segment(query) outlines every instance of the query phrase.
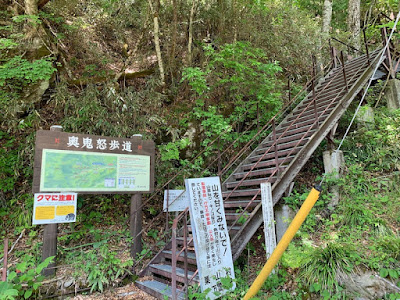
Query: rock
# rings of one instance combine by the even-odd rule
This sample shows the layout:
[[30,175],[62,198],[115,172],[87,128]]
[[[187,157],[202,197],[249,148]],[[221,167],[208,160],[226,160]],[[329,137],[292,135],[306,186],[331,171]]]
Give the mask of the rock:
[[373,108],[367,105],[363,106],[361,106],[359,111],[356,117],[356,120],[359,128],[364,128],[371,129],[373,128],[375,124],[374,117],[374,112]]
[[71,286],[75,283],[75,280],[72,278],[67,279],[65,282],[64,280],[63,287],[66,288],[67,288]]
[[384,298],[387,293],[398,292],[391,284],[381,277],[374,275],[371,271],[363,274],[355,274],[349,275],[340,283],[345,286],[346,293],[357,297],[353,299],[380,299]]

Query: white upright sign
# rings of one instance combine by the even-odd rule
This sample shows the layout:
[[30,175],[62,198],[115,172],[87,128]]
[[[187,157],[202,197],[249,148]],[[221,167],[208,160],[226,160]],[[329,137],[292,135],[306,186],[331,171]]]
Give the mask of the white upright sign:
[[32,224],[36,225],[58,223],[65,223],[76,222],[77,193],[35,193],[34,196],[33,219]]
[[264,223],[265,242],[267,259],[268,259],[276,247],[276,239],[274,217],[272,195],[271,183],[266,182],[260,184],[261,188],[261,193],[262,207]]
[[165,190],[164,193],[164,201],[163,210],[167,212],[167,206],[169,212],[175,212],[184,211],[189,205],[189,200],[187,194],[185,190]]
[[[223,286],[221,282],[221,278],[229,278],[234,279],[234,269],[230,241],[225,216],[219,176],[206,178],[187,179],[185,182],[189,197],[189,205],[192,230],[194,242],[201,289],[203,291],[210,288],[210,292],[207,295],[207,299],[215,299],[229,292]],[[232,285],[231,290],[235,290],[235,284],[232,280]]]

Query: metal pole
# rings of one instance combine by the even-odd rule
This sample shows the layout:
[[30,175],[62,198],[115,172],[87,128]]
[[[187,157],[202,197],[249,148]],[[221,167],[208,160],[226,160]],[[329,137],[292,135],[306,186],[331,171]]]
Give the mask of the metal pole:
[[[54,224],[47,224],[43,226],[44,230],[43,235],[42,260],[43,261],[49,257],[56,257],[57,253],[57,240],[58,224],[56,223]],[[56,271],[56,259],[54,258],[53,262],[48,265],[49,266],[42,270],[42,275],[47,276],[51,276],[55,275]],[[50,126],[50,131],[63,132],[62,126],[56,125]]]
[[171,290],[172,288],[171,294],[172,300],[176,300],[177,299],[176,288],[176,271],[177,259],[176,255],[177,249],[177,240],[176,242],[177,234],[177,223],[178,219],[174,219],[173,225],[172,228],[172,247],[171,251],[172,257],[172,270],[171,274],[172,284]]
[[184,238],[183,236],[184,245],[183,243],[184,249],[184,267],[185,275],[184,279],[185,289],[186,289],[185,293],[187,296],[188,288],[188,264],[187,257],[188,251],[187,253],[188,247],[187,240],[188,236],[187,231],[188,233],[187,222],[187,217],[188,213],[187,211],[184,215]]
[[311,191],[285,233],[275,249],[266,263],[258,276],[253,283],[244,297],[243,300],[248,300],[255,296],[262,286],[267,279],[269,275],[278,262],[281,257],[296,233],[308,215],[314,205],[318,199],[321,190],[320,187],[315,187]]

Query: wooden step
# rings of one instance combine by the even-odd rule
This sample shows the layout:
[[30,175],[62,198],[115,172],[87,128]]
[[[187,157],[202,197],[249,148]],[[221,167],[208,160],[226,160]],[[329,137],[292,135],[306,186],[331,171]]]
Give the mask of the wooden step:
[[[196,256],[194,251],[188,250],[187,253],[187,261],[189,264],[196,265]],[[173,260],[172,259],[172,251],[170,250],[163,250],[162,252],[166,258]],[[184,262],[185,258],[184,252],[183,252],[178,256],[177,260],[181,262]]]
[[[188,246],[192,248],[194,247],[194,243],[192,237],[193,236],[191,236],[187,238],[187,242],[189,242]],[[181,246],[184,244],[184,238],[182,237],[178,237],[176,238],[177,240],[177,244]]]
[[[238,218],[242,217],[247,219],[247,217],[248,217],[250,213],[248,212],[244,212],[242,216],[242,212],[236,212],[234,213],[225,213],[226,220],[233,221],[237,220]],[[228,227],[229,229],[229,224]]]
[[[296,140],[291,142],[283,143],[278,143],[277,147],[276,145],[277,151],[281,150],[290,149],[297,146],[307,144],[305,143],[309,140],[309,136],[307,137],[306,137],[301,140]],[[257,155],[261,155],[265,153],[268,151],[267,153],[270,153],[275,151],[275,146],[268,146],[270,147],[260,148],[256,149],[255,154]]]
[[[263,168],[270,166],[275,166],[276,164],[275,160],[273,159],[266,161],[262,161],[258,162],[254,169]],[[278,163],[279,165],[283,163],[286,164],[290,163],[293,158],[296,156],[292,155],[288,157],[286,157],[278,158]],[[243,171],[250,170],[255,164],[253,163],[251,164],[246,164],[241,167]]]
[[276,130],[277,133],[281,133],[285,132],[288,127],[290,126],[290,130],[306,127],[304,126],[309,125],[310,128],[316,120],[314,118],[310,118],[309,120],[301,122],[297,122],[293,124],[292,123],[294,122],[286,122],[281,125],[283,126],[278,127]]
[[[224,202],[224,205],[225,209],[238,208],[242,208],[246,207],[249,203],[250,198],[249,200],[245,200],[229,201]],[[252,203],[248,206],[251,207],[251,208],[256,206],[262,201],[256,199],[252,201]]]
[[[314,108],[311,110],[307,109],[306,111],[302,111],[294,112],[293,115],[287,117],[288,122],[289,121],[298,120],[297,117],[301,114],[300,118],[299,119],[303,117],[313,118],[315,114]],[[320,118],[322,114],[323,115],[328,114],[334,109],[334,106],[330,106],[327,110],[326,107],[329,105],[321,105],[317,107],[317,113]]]
[[[300,140],[304,135],[308,137],[312,135],[316,130],[317,129],[313,129],[306,133],[298,133],[293,135],[287,136],[285,133],[284,135],[282,134],[276,137],[277,143],[282,144],[280,143],[292,142],[290,141]],[[271,140],[267,142],[262,143],[260,146],[263,148],[270,147],[273,143],[272,137],[271,136]]]
[[[168,264],[151,264],[149,267],[149,271],[153,273],[167,278],[172,279],[172,266]],[[179,282],[184,283],[185,281],[185,270],[177,266],[176,269],[176,280]],[[190,280],[194,274],[194,272],[189,270],[188,271],[188,280]],[[198,275],[196,275],[193,280],[193,281],[198,283],[199,279]]]
[[[247,159],[251,162],[256,162],[260,160],[260,164],[263,161],[268,161],[273,160],[275,163],[275,154],[276,153],[272,152],[265,155],[257,155],[251,156]],[[302,148],[303,147],[295,147],[297,148],[282,150],[277,152],[278,156],[278,160],[280,158],[285,158],[289,156],[292,156],[298,153]],[[261,161],[260,159],[261,157]]]
[[[159,281],[153,280],[148,280],[144,281],[136,281],[135,284],[137,287],[149,294],[159,299],[172,299],[172,293],[171,286],[168,285]],[[177,298],[180,300],[185,300],[186,298],[185,293],[177,288]]]
[[[239,185],[242,186],[259,186],[261,182],[265,182],[268,180],[265,178],[260,178],[258,179],[252,179],[241,181],[243,182]],[[236,181],[234,182],[227,182],[226,184],[227,188],[234,188],[238,185],[240,181]],[[272,183],[276,181],[276,177],[275,176],[271,178],[268,181]]]
[[[247,189],[245,190],[236,190],[232,193],[231,191],[226,191],[222,192],[223,197],[224,199],[229,195],[231,196],[228,198],[242,197],[249,196],[253,196],[259,192],[259,189]],[[225,201],[224,204],[225,206]]]
[[[269,177],[269,175],[275,172],[276,168],[277,167],[271,167],[273,168],[269,168],[263,169],[250,171],[237,173],[233,174],[233,177],[238,180],[245,177],[248,178],[252,178],[256,177],[263,176],[263,178]],[[285,166],[280,166],[280,169],[281,171],[285,169]]]

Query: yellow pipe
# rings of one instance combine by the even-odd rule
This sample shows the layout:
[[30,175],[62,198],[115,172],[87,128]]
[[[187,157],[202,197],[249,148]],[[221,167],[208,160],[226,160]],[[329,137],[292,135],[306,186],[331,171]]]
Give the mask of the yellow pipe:
[[260,289],[276,265],[296,233],[308,215],[310,211],[318,199],[320,194],[321,188],[317,186],[311,190],[311,191],[293,220],[268,260],[259,274],[253,283],[244,297],[243,300],[248,300],[255,296]]

